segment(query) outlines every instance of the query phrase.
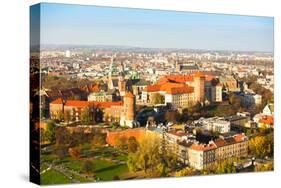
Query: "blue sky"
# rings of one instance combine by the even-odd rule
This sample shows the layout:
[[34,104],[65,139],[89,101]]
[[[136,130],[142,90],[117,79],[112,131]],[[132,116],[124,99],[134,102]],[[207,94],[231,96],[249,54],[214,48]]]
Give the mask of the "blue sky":
[[182,48],[199,49],[222,50],[261,51],[268,51],[272,52],[274,47],[274,19],[270,17],[240,16],[216,14],[195,13],[183,12],[135,9],[75,5],[53,4],[41,4],[41,5],[41,44],[67,44],[90,45],[124,45],[141,47],[164,48]]

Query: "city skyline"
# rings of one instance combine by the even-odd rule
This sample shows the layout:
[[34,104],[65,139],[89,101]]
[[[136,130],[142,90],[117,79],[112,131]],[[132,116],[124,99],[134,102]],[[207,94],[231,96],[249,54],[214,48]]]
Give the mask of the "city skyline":
[[189,49],[219,50],[236,51],[254,51],[273,52],[274,44],[274,19],[270,17],[247,16],[216,14],[185,12],[134,9],[126,8],[118,8],[91,6],[43,3],[41,6],[41,44],[70,45],[116,45],[137,47],[144,48],[166,48]]

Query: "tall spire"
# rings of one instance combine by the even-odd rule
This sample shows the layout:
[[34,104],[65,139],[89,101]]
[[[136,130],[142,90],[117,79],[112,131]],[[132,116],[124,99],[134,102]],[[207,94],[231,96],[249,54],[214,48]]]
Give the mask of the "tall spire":
[[113,68],[114,59],[114,56],[111,56],[111,60],[109,74],[109,78],[113,77],[112,76]]

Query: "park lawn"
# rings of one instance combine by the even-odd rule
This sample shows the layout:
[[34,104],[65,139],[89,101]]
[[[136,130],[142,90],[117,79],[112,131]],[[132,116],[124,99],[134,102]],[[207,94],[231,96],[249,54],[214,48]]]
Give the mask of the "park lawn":
[[[117,176],[121,177],[123,173],[127,173],[129,171],[127,166],[125,162],[125,164],[120,164],[116,161],[122,161],[122,162],[126,161],[127,157],[127,156],[121,153],[117,149],[110,147],[99,147],[101,148],[96,148],[94,152],[95,156],[97,156],[101,157],[101,159],[97,159],[93,159],[91,154],[87,156],[87,158],[74,159],[74,158],[68,156],[66,157],[62,157],[60,158],[54,155],[41,155],[41,162],[45,161],[43,162],[53,163],[57,165],[61,165],[73,170],[74,170],[80,173],[81,167],[83,164],[85,160],[89,160],[89,159],[93,162],[95,171],[94,170],[94,175],[101,181],[105,181],[112,180],[113,176]],[[75,176],[75,180],[76,179],[82,182],[89,182],[90,180],[80,176]],[[91,152],[91,150],[87,150],[87,152]],[[107,160],[102,159],[103,158],[109,159]],[[45,177],[44,181],[48,181],[46,179]],[[114,161],[110,161],[110,160],[114,160]],[[45,175],[46,176],[49,174]],[[64,183],[66,182],[61,182]]]
[[81,176],[77,176],[79,175],[72,174],[74,178],[75,179],[81,182],[81,183],[92,182],[92,181],[88,179]]
[[93,161],[95,168],[95,173],[96,177],[100,179],[101,181],[105,181],[112,180],[114,176],[119,176],[124,173],[128,172],[128,168],[126,164],[117,164],[115,163],[102,160],[97,160]]
[[63,164],[64,166],[70,169],[80,172],[80,170],[84,160],[75,159],[77,160],[75,160],[74,158],[73,160],[69,160],[69,161]]
[[115,160],[126,161],[127,160],[127,156],[125,155],[120,155],[114,158]]
[[40,161],[43,162],[50,162],[50,163],[57,158],[55,155],[51,155],[41,154],[40,157]]
[[71,181],[65,176],[59,172],[53,169],[50,170],[45,173],[41,175],[41,184],[46,184],[44,185],[51,184],[62,184],[71,183]]
[[[126,164],[118,164],[116,163],[103,160],[92,160],[92,161],[94,165],[95,172],[94,173],[96,177],[103,181],[105,181],[112,180],[113,176],[118,175],[118,176],[126,172],[128,172],[128,169]],[[73,160],[69,162],[64,164],[64,166],[79,172],[83,163],[84,160]]]

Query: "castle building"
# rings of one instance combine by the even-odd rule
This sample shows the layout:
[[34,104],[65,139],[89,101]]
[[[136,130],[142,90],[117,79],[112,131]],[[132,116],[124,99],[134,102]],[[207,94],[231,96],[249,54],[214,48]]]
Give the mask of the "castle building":
[[170,103],[177,108],[185,107],[189,107],[196,104],[197,102],[204,103],[206,99],[210,102],[222,102],[222,86],[217,79],[212,76],[203,74],[204,73],[198,72],[191,75],[171,75],[165,76],[159,79],[155,85],[147,85],[142,92],[142,102],[146,104],[151,104],[151,99],[154,94],[158,93],[164,96],[165,100],[165,104]]
[[69,116],[70,121],[80,121],[81,119],[82,112],[87,109],[89,112],[89,117],[90,121],[95,122],[102,122],[106,120],[105,118],[110,118],[112,122],[113,121],[119,121],[121,116],[121,113],[123,109],[123,105],[122,101],[114,102],[102,102],[92,101],[70,100],[63,100],[62,98],[58,98],[50,103],[50,115],[51,119],[58,119],[59,116],[63,116],[68,113],[70,117]]
[[93,123],[98,122],[105,122],[103,121],[112,122],[118,122],[121,126],[125,126],[133,128],[133,125],[135,117],[135,107],[136,109],[135,96],[131,92],[127,92],[124,96],[123,101],[111,102],[86,101],[74,100],[64,100],[60,98],[55,100],[50,103],[50,115],[51,119],[57,119],[61,116],[64,116],[64,114],[68,113],[70,117],[69,116],[70,121],[81,121],[81,114],[86,108],[89,112],[89,118]]
[[187,85],[185,84],[168,82],[161,85],[149,85],[143,90],[142,95],[142,99],[143,103],[147,104],[151,104],[153,102],[152,100],[153,96],[157,93],[163,96],[164,96],[164,103],[167,104],[171,104],[175,107],[177,108],[184,107],[189,107],[195,104],[194,89],[194,88]]

